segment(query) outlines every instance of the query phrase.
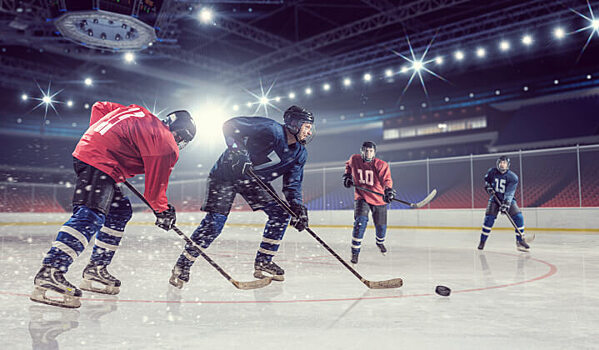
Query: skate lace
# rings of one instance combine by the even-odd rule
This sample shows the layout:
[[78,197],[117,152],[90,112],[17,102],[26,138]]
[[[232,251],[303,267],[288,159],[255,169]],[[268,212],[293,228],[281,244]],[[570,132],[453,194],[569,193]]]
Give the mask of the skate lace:
[[70,288],[76,288],[71,283],[67,281],[63,274],[59,271],[55,271],[53,274],[54,279],[61,284]]
[[98,272],[100,276],[107,280],[112,281],[116,281],[117,279],[108,272],[106,267],[104,266],[98,268]]

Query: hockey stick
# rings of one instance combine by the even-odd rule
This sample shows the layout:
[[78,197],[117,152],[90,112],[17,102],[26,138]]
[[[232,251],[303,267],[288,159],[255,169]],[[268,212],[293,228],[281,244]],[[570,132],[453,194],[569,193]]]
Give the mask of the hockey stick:
[[[330,253],[357,278],[369,288],[374,289],[399,288],[403,285],[403,281],[401,278],[397,278],[381,281],[371,281],[364,278],[331,248],[315,233],[308,227],[306,227],[306,231],[314,238]],[[261,188],[268,192],[271,197],[288,213],[293,217],[297,218],[297,214],[293,212],[286,202],[285,202],[268,186],[255,174],[252,168],[248,168],[247,172],[258,184]]]
[[[513,219],[509,214],[510,213],[504,213],[507,217],[515,229],[518,235],[522,238],[524,235],[517,226]],[[533,242],[536,236],[534,233],[531,233],[530,237],[528,237],[524,238],[527,243]],[[501,206],[501,202],[497,196],[495,192],[493,192],[493,197],[497,205]]]
[[[235,280],[205,253],[203,251],[200,246],[189,238],[177,227],[173,224],[173,230],[189,244],[194,246],[198,250],[200,255],[225,278],[234,285],[237,289],[247,290],[261,288],[266,286],[272,282],[272,278],[257,279],[257,280],[245,282]],[[145,197],[134,187],[127,181],[124,181],[125,185],[138,197],[151,209],[153,209]]]
[[[412,208],[420,208],[426,205],[436,196],[437,190],[433,189],[423,200],[417,203],[412,203],[404,200],[393,198],[393,200],[409,206]],[[379,195],[379,196],[384,197],[384,194],[375,191],[362,187],[355,185],[353,185],[355,188],[361,190]]]

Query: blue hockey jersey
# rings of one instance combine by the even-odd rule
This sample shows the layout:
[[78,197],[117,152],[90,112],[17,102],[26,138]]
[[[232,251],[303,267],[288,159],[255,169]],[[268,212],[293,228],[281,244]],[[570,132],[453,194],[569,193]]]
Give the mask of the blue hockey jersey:
[[[512,200],[515,201],[514,197],[517,187],[519,181],[518,177],[515,173],[510,170],[502,174],[497,168],[490,168],[487,172],[484,178],[486,183],[490,184],[494,189],[499,200],[506,203],[511,204]],[[492,201],[493,200],[491,195],[489,200]]]
[[[235,117],[223,123],[223,132],[227,145],[230,146],[234,143],[247,149],[253,165],[254,172],[267,183],[283,175],[283,192],[288,202],[302,203],[302,193],[303,169],[307,159],[307,149],[298,142],[288,146],[286,133],[283,125],[271,119],[262,117]],[[236,179],[230,171],[231,167],[228,163],[228,149],[219,158],[211,170],[210,177],[231,180]]]

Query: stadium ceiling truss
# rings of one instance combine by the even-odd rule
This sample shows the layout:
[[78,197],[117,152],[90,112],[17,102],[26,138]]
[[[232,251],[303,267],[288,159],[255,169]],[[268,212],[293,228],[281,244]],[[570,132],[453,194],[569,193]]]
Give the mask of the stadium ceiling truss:
[[[413,47],[420,51],[435,37],[434,47],[436,51],[458,47],[461,43],[475,40],[480,42],[502,35],[507,35],[528,26],[541,26],[551,21],[572,14],[568,6],[584,11],[586,3],[572,0],[556,1],[534,0],[482,14],[477,15],[435,28],[426,25],[426,15],[461,5],[468,5],[471,0],[423,0],[403,1],[398,5],[390,0],[361,0],[355,2],[367,8],[370,15],[298,41],[297,20],[295,24],[295,40],[290,40],[272,32],[258,28],[256,24],[284,10],[301,8],[305,6],[306,12],[316,15],[304,0],[258,0],[250,1],[236,0],[164,0],[154,23],[158,40],[152,47],[139,53],[145,57],[162,58],[174,63],[179,62],[187,66],[200,68],[205,78],[254,89],[259,81],[277,81],[278,87],[300,84],[363,68],[398,62],[398,58],[390,49],[407,54],[407,43],[404,35],[368,46],[342,50],[334,54],[325,54],[321,49],[349,42],[353,39],[389,26],[401,24],[405,31],[411,31],[410,40]],[[113,52],[90,50],[77,45],[56,34],[47,0],[0,0],[0,43],[7,45],[20,45],[43,50],[92,63],[130,71],[132,67],[123,67],[120,56]],[[273,6],[270,10],[244,22],[225,16],[215,16],[213,25],[223,32],[211,36],[184,27],[182,20],[190,18],[198,7],[207,4],[231,4]],[[234,64],[202,54],[204,48],[220,41],[256,57],[243,64]],[[177,82],[190,87],[197,86],[198,80],[191,77],[181,77],[154,64],[151,69],[138,68],[135,73],[151,78]],[[185,34],[202,38],[195,47],[182,47],[180,40]],[[249,40],[257,48],[253,50],[235,41],[227,42],[230,35]],[[30,68],[33,75],[44,74],[41,70],[24,63],[18,70],[22,76]],[[16,67],[15,62],[1,60],[0,70],[5,72]],[[52,2],[61,11],[67,11],[65,0]],[[94,6],[100,7],[102,0],[94,0]],[[293,61],[293,67],[284,65]]]
[[[561,18],[571,16],[571,10],[562,3],[555,3],[551,4],[544,0],[539,0],[496,11],[474,18],[470,18],[435,29],[430,29],[410,36],[410,42],[415,52],[422,52],[435,36],[434,49],[446,54],[448,49],[457,49],[465,42],[484,42],[491,39],[497,39],[502,36],[509,37],[514,34],[522,34],[522,29],[550,24]],[[408,44],[405,35],[391,40],[337,55],[308,65],[297,66],[271,74],[262,76],[262,81],[272,81],[276,79],[278,88],[302,84],[361,69],[387,65],[405,64],[406,61],[398,57],[392,50],[399,52],[406,56],[410,56]],[[486,64],[496,60],[505,59],[500,54],[486,58]],[[510,59],[515,60],[520,55],[525,55],[525,50],[510,53]],[[243,85],[256,85],[256,79],[249,78],[239,83]],[[585,5],[578,3],[576,9],[581,11],[585,10]]]

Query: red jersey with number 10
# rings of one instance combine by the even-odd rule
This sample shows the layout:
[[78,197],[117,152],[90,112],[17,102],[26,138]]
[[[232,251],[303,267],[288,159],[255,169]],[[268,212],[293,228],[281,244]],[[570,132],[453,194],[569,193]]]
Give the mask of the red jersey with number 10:
[[[363,161],[361,154],[353,154],[346,163],[346,169],[345,173],[351,173],[355,185],[369,189],[383,194],[385,188],[392,188],[393,184],[388,163],[380,159],[376,158],[369,162]],[[376,194],[360,190],[355,188],[355,200],[364,199],[368,204],[375,205],[383,205],[387,204],[382,197]]]
[[159,119],[143,107],[136,105],[125,106],[110,102],[96,102],[92,108],[90,126],[77,145],[73,153],[74,157],[106,173],[118,183],[139,174],[145,174],[145,196],[154,210],[161,212],[168,209],[166,191],[170,174],[178,159],[179,150],[174,138],[168,127]]

